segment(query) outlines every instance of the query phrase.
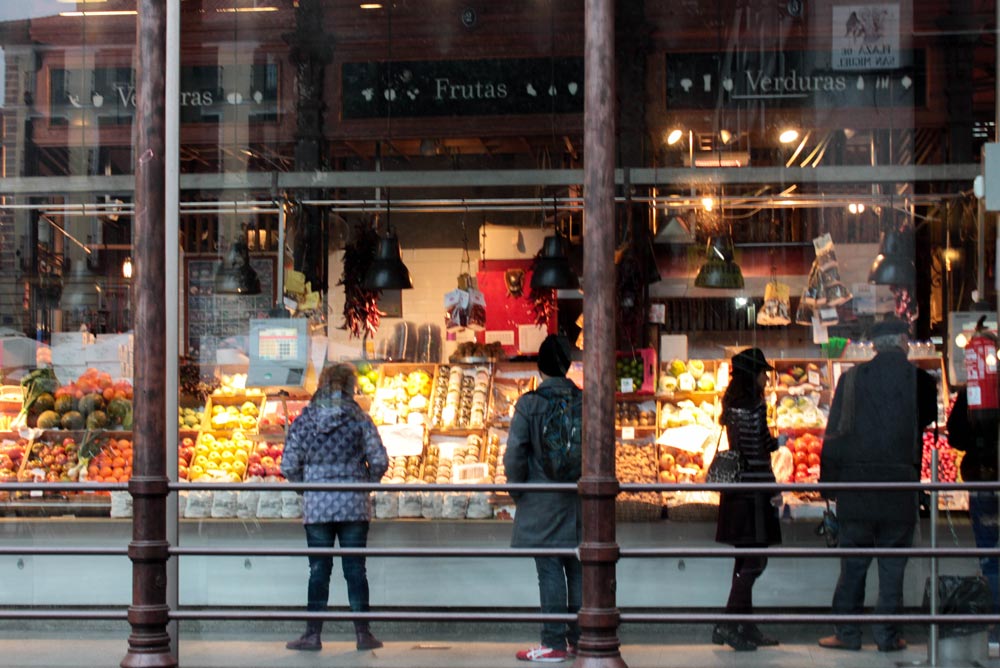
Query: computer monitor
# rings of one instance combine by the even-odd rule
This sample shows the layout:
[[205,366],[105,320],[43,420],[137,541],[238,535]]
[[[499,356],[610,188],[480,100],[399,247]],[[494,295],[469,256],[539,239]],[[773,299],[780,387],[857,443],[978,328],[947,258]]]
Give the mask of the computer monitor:
[[265,318],[250,320],[250,356],[247,385],[257,387],[286,386],[302,386],[305,380],[308,361],[308,343],[307,322],[306,318]]

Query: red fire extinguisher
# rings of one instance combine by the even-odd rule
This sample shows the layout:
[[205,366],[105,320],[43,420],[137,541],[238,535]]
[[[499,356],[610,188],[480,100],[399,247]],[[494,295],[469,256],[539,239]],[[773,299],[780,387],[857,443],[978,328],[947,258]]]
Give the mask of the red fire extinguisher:
[[998,393],[997,358],[998,341],[997,334],[984,330],[985,314],[977,323],[975,332],[965,347],[965,361],[967,381],[967,395],[970,418],[975,420],[996,419],[1000,414],[1000,397]]

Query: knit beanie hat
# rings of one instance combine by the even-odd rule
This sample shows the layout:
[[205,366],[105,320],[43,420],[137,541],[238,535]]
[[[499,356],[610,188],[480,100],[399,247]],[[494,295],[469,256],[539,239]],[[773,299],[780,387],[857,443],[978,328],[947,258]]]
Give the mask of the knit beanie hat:
[[538,369],[547,376],[564,377],[571,364],[571,349],[568,339],[564,336],[552,334],[546,337],[539,348],[538,359]]

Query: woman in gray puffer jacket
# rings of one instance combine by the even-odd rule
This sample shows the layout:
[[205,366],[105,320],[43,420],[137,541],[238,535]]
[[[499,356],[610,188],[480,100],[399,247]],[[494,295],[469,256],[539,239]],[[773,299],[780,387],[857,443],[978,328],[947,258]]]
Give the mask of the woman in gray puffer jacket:
[[[387,454],[375,425],[353,399],[356,381],[355,370],[351,364],[337,364],[322,371],[315,396],[288,430],[281,466],[284,477],[293,482],[378,482],[388,467]],[[366,547],[370,518],[369,491],[305,491],[304,496],[304,521],[307,543],[310,548],[332,548],[339,537],[341,548]],[[364,556],[343,556],[341,560],[351,611],[366,613],[369,609],[369,590]],[[308,611],[320,612],[327,610],[332,569],[332,556],[309,556]],[[318,651],[321,647],[322,621],[308,620],[305,634],[285,646],[289,649]],[[367,622],[355,622],[357,649],[372,649],[383,646],[371,633]]]

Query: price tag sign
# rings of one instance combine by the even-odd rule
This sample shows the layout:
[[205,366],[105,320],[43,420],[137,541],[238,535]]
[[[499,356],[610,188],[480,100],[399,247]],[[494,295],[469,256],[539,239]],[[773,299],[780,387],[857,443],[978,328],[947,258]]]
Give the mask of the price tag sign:
[[821,385],[821,380],[819,371],[812,370],[808,372],[808,381],[810,384],[817,385]]
[[620,382],[620,391],[623,393],[630,393],[634,392],[634,383],[633,378],[629,377],[623,377]]
[[621,438],[624,440],[635,440],[635,430],[634,426],[627,426],[622,428],[621,432]]

